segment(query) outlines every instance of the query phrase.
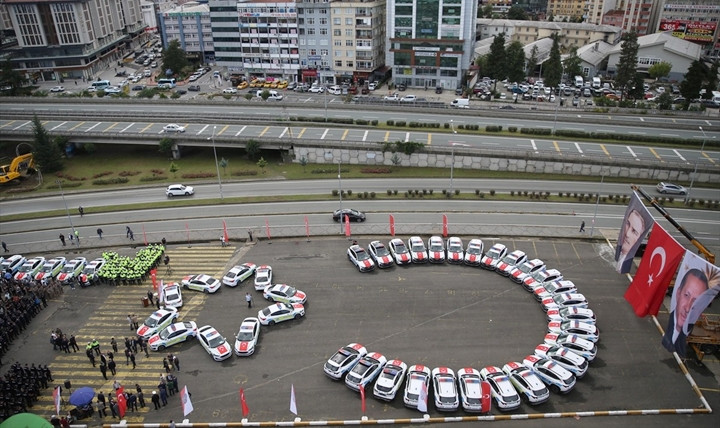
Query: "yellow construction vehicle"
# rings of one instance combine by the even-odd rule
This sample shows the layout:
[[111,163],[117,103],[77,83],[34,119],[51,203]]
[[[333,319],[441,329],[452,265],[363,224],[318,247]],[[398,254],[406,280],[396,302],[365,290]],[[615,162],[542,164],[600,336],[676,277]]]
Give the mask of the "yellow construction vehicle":
[[28,154],[19,155],[13,159],[9,165],[0,166],[0,183],[7,183],[27,173],[29,169],[34,168],[34,159],[32,153],[26,153]]

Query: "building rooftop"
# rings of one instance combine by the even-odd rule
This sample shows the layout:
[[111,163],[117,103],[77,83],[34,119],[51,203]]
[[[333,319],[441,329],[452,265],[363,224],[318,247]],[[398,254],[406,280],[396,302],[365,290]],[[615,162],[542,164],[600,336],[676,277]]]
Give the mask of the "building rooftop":
[[[701,45],[678,38],[671,35],[671,31],[666,31],[638,37],[638,44],[640,49],[656,45],[662,45],[665,50],[675,53],[678,55],[693,59],[699,59],[702,49]],[[623,43],[619,43],[607,52],[609,54],[620,53]]]
[[577,55],[584,61],[595,66],[601,63],[615,46],[609,43],[600,40],[580,47],[577,51]]
[[165,16],[176,16],[180,14],[209,14],[209,5],[206,3],[202,4],[195,2],[189,2],[182,5],[166,10],[162,12]]
[[597,31],[614,33],[620,31],[620,28],[608,25],[600,25],[585,23],[548,22],[544,21],[515,20],[479,18],[476,21],[477,25],[483,26],[510,27],[535,27],[541,29],[546,29],[558,31],[577,30]]

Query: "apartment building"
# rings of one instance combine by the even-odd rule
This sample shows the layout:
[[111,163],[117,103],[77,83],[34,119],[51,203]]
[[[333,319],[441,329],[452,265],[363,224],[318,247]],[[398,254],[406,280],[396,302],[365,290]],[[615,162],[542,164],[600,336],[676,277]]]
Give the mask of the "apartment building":
[[335,84],[335,75],[332,69],[332,36],[330,22],[330,0],[296,0],[299,32],[298,41],[299,46],[300,76],[301,81],[309,84],[317,81],[324,85]]
[[332,55],[331,66],[335,74],[337,82],[360,84],[371,79],[372,73],[385,65],[385,34],[386,23],[385,14],[386,4],[385,0],[374,1],[358,0],[338,0],[330,2],[331,18]]
[[702,48],[703,55],[713,58],[720,58],[720,50],[718,22],[720,18],[720,0],[707,0],[703,1],[691,0],[665,0],[660,10],[659,21],[657,31],[671,31],[673,36],[699,44]]
[[208,5],[195,2],[188,2],[180,6],[166,10],[158,15],[159,19],[159,24],[162,40],[165,46],[172,40],[178,40],[181,48],[185,51],[189,60],[204,63],[211,63],[215,61],[215,57],[211,24],[210,19],[210,10]]
[[495,36],[503,31],[509,40],[518,41],[525,45],[550,36],[554,34],[558,34],[561,47],[566,50],[572,47],[580,47],[599,40],[612,44],[616,43],[621,38],[621,28],[612,26],[578,23],[531,21],[492,19],[477,19],[477,32],[481,39]]

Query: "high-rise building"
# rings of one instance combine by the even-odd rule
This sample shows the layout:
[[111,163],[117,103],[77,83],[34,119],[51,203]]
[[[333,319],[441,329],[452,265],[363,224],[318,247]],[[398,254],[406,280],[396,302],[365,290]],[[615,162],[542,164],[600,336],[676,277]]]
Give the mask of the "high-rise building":
[[303,0],[296,0],[297,7],[299,36],[298,38],[301,73],[300,80],[307,83],[318,81],[322,84],[335,84],[335,76],[332,70],[332,58],[331,54],[332,44],[332,36],[330,23],[331,13],[329,1]]
[[162,38],[165,45],[173,40],[178,40],[181,48],[186,53],[189,60],[201,63],[210,63],[215,61],[213,39],[208,5],[194,2],[187,2],[180,6],[159,13],[159,26]]
[[463,74],[469,67],[472,56],[476,30],[477,1],[449,0],[387,0],[387,34],[389,42],[387,47],[386,64],[392,68],[393,81],[397,84],[404,84],[410,87],[424,88],[440,86],[453,89],[461,86]]
[[548,20],[551,16],[554,21],[579,22],[585,18],[585,9],[587,0],[548,0],[547,5],[547,14]]
[[29,79],[44,81],[61,81],[65,79],[91,79],[96,73],[122,58],[125,52],[129,51],[134,40],[142,35],[145,27],[140,6],[140,0],[106,0],[62,1],[52,2],[44,0],[3,0],[0,4],[10,21],[19,44],[6,54],[11,58],[13,68],[25,72]]
[[720,0],[706,0],[702,1],[692,0],[664,0],[660,13],[657,31],[671,31],[673,36],[700,44],[704,55],[714,58],[720,57],[720,50],[718,22],[720,21]]
[[654,33],[658,25],[658,20],[660,9],[660,2],[663,0],[623,0],[619,6],[624,12],[622,30],[628,32],[633,31],[640,36]]
[[371,74],[385,64],[385,34],[386,23],[385,14],[386,4],[385,0],[337,0],[331,2],[332,61],[331,66],[336,76],[336,82],[353,83],[360,83],[371,80]]

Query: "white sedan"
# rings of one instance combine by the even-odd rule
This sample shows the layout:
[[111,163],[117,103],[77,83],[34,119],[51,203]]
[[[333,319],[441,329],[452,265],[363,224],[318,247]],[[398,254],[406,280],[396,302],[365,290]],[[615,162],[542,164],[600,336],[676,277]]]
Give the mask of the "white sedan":
[[308,92],[313,93],[323,93],[325,90],[325,88],[321,86],[316,86],[318,87],[312,87],[308,89]]
[[298,303],[293,304],[283,303],[276,303],[258,312],[258,318],[261,324],[266,325],[273,325],[277,323],[293,319],[299,319],[305,315],[305,310],[303,305]]
[[250,277],[254,274],[256,269],[256,265],[252,263],[244,263],[244,264],[235,266],[228,271],[222,280],[223,284],[233,287],[237,286],[237,285]]
[[401,239],[396,238],[389,241],[389,249],[397,265],[403,265],[411,263],[411,258],[410,253],[404,243]]
[[494,398],[499,409],[505,411],[514,409],[520,406],[521,402],[520,397],[507,376],[500,368],[493,366],[488,366],[479,371],[482,378],[490,383],[493,398]]
[[396,395],[402,384],[405,375],[407,371],[407,364],[400,360],[392,360],[386,363],[375,384],[373,390],[373,394],[376,398],[387,401],[392,401]]
[[146,338],[148,338],[171,324],[177,320],[178,316],[177,309],[170,307],[167,308],[159,309],[149,316],[141,326],[137,330],[137,335]]
[[148,343],[152,351],[162,351],[166,348],[175,344],[187,341],[188,337],[196,337],[198,330],[196,323],[192,321],[188,322],[181,322],[172,324],[150,337]]
[[236,88],[227,88],[223,90],[223,94],[237,94],[237,92],[238,92]]
[[200,328],[198,332],[198,339],[205,350],[212,356],[215,361],[222,361],[228,358],[232,355],[232,349],[227,341],[216,329],[209,325],[207,325]]
[[307,295],[303,292],[285,284],[277,284],[266,287],[263,293],[263,297],[268,300],[276,302],[289,303],[296,303],[305,304],[307,300]]
[[447,241],[447,262],[453,264],[462,264],[464,259],[464,249],[462,241],[459,237],[450,237]]
[[444,243],[441,237],[437,236],[431,236],[428,241],[428,258],[431,263],[444,263],[445,259],[445,252]]
[[163,302],[164,306],[168,307],[179,308],[183,306],[182,294],[180,286],[176,283],[171,283],[164,286],[163,293]]
[[183,288],[199,291],[206,293],[214,293],[219,290],[221,285],[220,281],[208,275],[201,274],[197,275],[193,275],[184,277],[182,281]]
[[50,89],[50,92],[54,92],[56,93],[65,91],[65,88],[62,86],[55,86]]
[[251,356],[255,351],[260,331],[260,324],[258,319],[253,317],[248,317],[242,321],[238,332],[236,336],[234,347],[234,351],[237,356]]
[[271,266],[267,265],[262,265],[256,268],[255,274],[255,278],[254,282],[255,290],[260,291],[264,291],[265,288],[272,284],[272,270]]
[[179,196],[189,196],[194,194],[194,188],[190,186],[186,186],[182,184],[173,184],[168,186],[166,190],[166,194],[168,197]]
[[171,124],[173,123],[166,125],[162,128],[165,133],[184,133],[186,128],[177,124]]

